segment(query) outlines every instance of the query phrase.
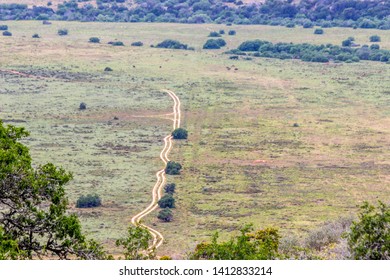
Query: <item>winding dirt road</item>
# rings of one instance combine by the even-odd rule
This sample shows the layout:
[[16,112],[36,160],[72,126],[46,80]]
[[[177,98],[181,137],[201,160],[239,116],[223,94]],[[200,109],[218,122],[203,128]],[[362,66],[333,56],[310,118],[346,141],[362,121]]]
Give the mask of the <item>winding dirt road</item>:
[[[160,154],[160,158],[164,163],[164,168],[158,171],[156,175],[157,180],[152,190],[152,201],[149,206],[139,213],[132,217],[131,222],[133,225],[138,226],[136,225],[146,228],[150,232],[153,237],[153,242],[149,249],[150,250],[156,249],[163,244],[164,238],[162,234],[158,231],[144,224],[140,223],[141,219],[143,218],[155,210],[158,206],[157,202],[159,201],[162,195],[162,191],[165,184],[166,183],[165,168],[166,165],[169,160],[168,156],[172,148],[173,144],[173,138],[170,133],[164,139],[164,147]],[[173,111],[173,130],[180,127],[181,118],[181,114],[180,107],[181,104],[179,99],[173,91],[167,90],[163,90],[172,98],[174,102]]]

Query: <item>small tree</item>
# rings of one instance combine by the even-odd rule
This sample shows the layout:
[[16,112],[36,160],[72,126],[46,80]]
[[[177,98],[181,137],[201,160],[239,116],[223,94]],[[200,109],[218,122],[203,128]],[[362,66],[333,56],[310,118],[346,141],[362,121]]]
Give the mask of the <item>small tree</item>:
[[87,104],[83,102],[81,104],[80,102],[79,109],[82,110],[86,110],[87,106]]
[[64,36],[68,35],[68,30],[66,29],[59,29],[57,33],[58,33],[59,36]]
[[169,175],[179,175],[182,168],[182,166],[178,163],[171,161],[169,161],[165,169],[165,173]]
[[91,37],[90,39],[89,37],[89,42],[92,43],[100,43],[100,39],[97,37]]
[[369,37],[371,43],[372,42],[380,42],[381,40],[380,36],[376,35],[373,35]]
[[314,34],[320,35],[324,34],[324,30],[319,28],[317,28],[316,30],[315,28]]
[[390,260],[390,205],[387,205],[379,201],[379,205],[377,208],[367,202],[366,202],[361,206],[361,210],[358,221],[352,223],[351,230],[347,237],[350,250],[354,259],[377,260]]
[[128,228],[128,232],[126,238],[121,238],[116,241],[116,247],[123,247],[125,251],[124,250],[125,260],[139,260],[154,259],[155,255],[154,254],[154,249],[149,250],[149,243],[153,238],[148,230],[140,226],[135,227],[131,226]]
[[159,207],[162,208],[175,208],[175,200],[172,195],[168,194],[165,194],[158,202]]
[[182,128],[178,128],[174,130],[171,135],[172,135],[174,139],[187,139],[188,135],[188,131]]
[[225,31],[223,30],[219,30],[219,34],[223,35],[224,33],[225,35]]
[[172,221],[173,217],[172,211],[170,209],[166,208],[164,209],[162,209],[158,214],[157,218],[162,221],[167,222],[168,222]]
[[234,36],[235,34],[236,36],[236,31],[234,30],[229,30],[228,35]]
[[350,47],[352,45],[352,41],[349,39],[345,39],[347,40],[342,41],[342,46],[345,47]]
[[12,33],[8,31],[4,31],[2,34],[4,35],[2,36],[12,36]]
[[221,47],[217,41],[213,39],[209,39],[209,41],[208,39],[204,45],[203,44],[203,49],[220,49]]
[[174,183],[169,183],[171,184],[167,184],[164,188],[165,192],[169,194],[173,195],[174,191],[175,193],[176,184]]

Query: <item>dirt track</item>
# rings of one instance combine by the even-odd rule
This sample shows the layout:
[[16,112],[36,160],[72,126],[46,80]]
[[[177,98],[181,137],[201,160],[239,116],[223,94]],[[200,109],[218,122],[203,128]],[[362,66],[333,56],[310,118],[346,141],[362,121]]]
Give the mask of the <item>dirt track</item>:
[[[157,203],[161,197],[163,188],[166,182],[165,169],[166,164],[169,160],[168,156],[172,148],[173,144],[172,137],[170,133],[164,139],[164,147],[160,154],[160,158],[164,163],[164,168],[156,172],[156,176],[157,180],[152,190],[152,201],[149,206],[139,213],[132,217],[131,222],[135,226],[139,225],[147,229],[152,234],[153,238],[153,242],[149,249],[150,250],[157,248],[163,244],[164,238],[162,234],[158,231],[144,224],[140,223],[141,219],[149,214],[159,207]],[[173,91],[167,90],[163,90],[172,98],[174,102],[173,111],[173,130],[180,127],[181,117],[180,104],[180,100]]]

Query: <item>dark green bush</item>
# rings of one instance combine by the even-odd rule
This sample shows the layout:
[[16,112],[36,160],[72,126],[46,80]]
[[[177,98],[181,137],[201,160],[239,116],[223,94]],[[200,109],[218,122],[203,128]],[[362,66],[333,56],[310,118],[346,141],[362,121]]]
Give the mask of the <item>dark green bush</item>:
[[223,35],[224,33],[225,35],[225,31],[223,30],[219,30],[219,34]]
[[188,135],[188,131],[182,128],[178,128],[174,130],[171,135],[172,135],[174,139],[187,139]]
[[165,222],[169,222],[172,221],[173,217],[172,211],[168,208],[163,208],[165,209],[160,210],[157,217],[158,219]]
[[109,67],[105,67],[104,71],[106,72],[110,72],[114,70],[113,69]]
[[217,40],[213,39],[209,39],[209,41],[208,39],[204,45],[203,44],[203,49],[220,49],[221,47],[219,43],[218,44]]
[[111,45],[116,46],[124,46],[124,43],[120,41],[116,41],[111,43],[113,44]]
[[3,31],[8,30],[8,26],[6,25],[0,25],[0,30]]
[[143,43],[140,41],[135,42],[131,43],[131,46],[143,46]]
[[324,34],[324,30],[322,29],[315,29],[314,34],[315,34],[319,35]]
[[89,37],[89,42],[92,43],[100,43],[100,39],[97,37],[91,37],[90,39]]
[[381,40],[380,36],[376,35],[373,35],[369,37],[371,43],[372,42],[380,42]]
[[64,36],[68,35],[68,30],[66,29],[59,29],[57,33],[59,34],[57,35]]
[[2,36],[12,36],[12,33],[8,31],[4,31],[2,34],[4,35]]
[[181,164],[176,162],[170,161],[169,161],[165,169],[165,173],[171,175],[179,175],[182,168]]
[[175,200],[172,195],[168,194],[165,194],[158,202],[159,207],[162,208],[175,208]]
[[101,206],[101,201],[100,197],[96,194],[92,195],[93,194],[88,194],[88,195],[79,197],[76,203],[76,207],[79,208],[88,208],[97,207]]
[[234,30],[229,30],[228,35],[232,35],[230,36],[236,35],[236,31]]
[[188,47],[188,45],[180,43],[181,42],[174,40],[168,39],[156,45],[156,48],[160,48],[177,49],[187,49]]
[[215,31],[211,32],[210,32],[208,36],[209,37],[221,37],[220,33],[219,33]]
[[85,110],[87,107],[86,103],[82,102],[81,104],[80,102],[79,109],[81,110]]
[[36,33],[32,35],[32,38],[40,38],[39,34]]
[[175,191],[176,185],[175,183],[169,183],[171,184],[167,184],[164,188],[165,192],[172,195]]

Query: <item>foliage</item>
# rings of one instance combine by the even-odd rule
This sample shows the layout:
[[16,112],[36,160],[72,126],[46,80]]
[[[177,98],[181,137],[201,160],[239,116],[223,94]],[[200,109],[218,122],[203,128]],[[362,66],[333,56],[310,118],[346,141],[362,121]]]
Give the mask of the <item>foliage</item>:
[[188,46],[185,44],[179,43],[181,42],[174,40],[168,39],[156,45],[156,48],[160,48],[177,49],[184,49],[184,50],[188,49]]
[[173,259],[169,256],[162,256],[162,258],[161,256],[159,260],[171,260]]
[[39,34],[36,33],[32,35],[32,38],[40,38]]
[[1,226],[0,229],[0,260],[10,260],[23,259],[27,256],[25,256],[25,252],[21,252],[19,249],[18,243],[14,240],[5,234]]
[[172,195],[174,193],[175,193],[176,184],[174,183],[169,183],[171,184],[167,184],[164,188],[165,192]]
[[68,30],[66,29],[59,29],[57,33],[59,34],[57,35],[63,36],[68,35]]
[[345,47],[350,47],[352,44],[352,40],[348,39],[347,39],[343,41],[342,42],[342,46]]
[[87,104],[83,102],[81,102],[79,106],[79,110],[86,110],[87,108]]
[[165,169],[165,173],[169,175],[179,175],[182,168],[181,164],[173,161],[169,161]]
[[[360,60],[369,60],[386,62],[390,60],[390,51],[381,49],[373,49],[363,45],[361,48],[343,47],[330,44],[314,45],[307,43],[302,44],[284,43],[280,42],[275,44],[264,40],[250,40],[241,43],[237,49],[230,50],[225,54],[242,55],[248,55],[256,57],[263,57],[285,59],[299,59],[310,62],[320,62],[324,63],[332,60],[334,61],[357,62]],[[352,38],[347,38],[348,44],[352,44]]]
[[215,233],[210,242],[204,242],[197,245],[195,251],[190,255],[190,259],[199,260],[266,260],[278,258],[278,249],[280,236],[277,229],[269,228],[253,232],[252,225],[246,225],[241,230],[241,235],[233,237],[229,240],[225,242],[218,243],[218,233]]
[[116,247],[123,247],[124,251],[124,255],[126,260],[140,260],[153,259],[156,257],[154,252],[155,248],[150,249],[149,243],[153,238],[150,232],[146,229],[141,226],[134,227],[130,226],[127,232],[127,237],[116,240]]
[[221,34],[219,32],[213,31],[209,33],[208,37],[221,37]]
[[236,31],[234,30],[229,30],[228,35],[234,36],[235,34],[236,36]]
[[4,35],[2,36],[12,36],[12,33],[8,31],[4,31],[2,34]]
[[160,210],[157,217],[158,219],[165,222],[169,222],[172,221],[173,217],[172,211],[168,208],[167,208]]
[[114,41],[116,42],[112,42],[111,45],[114,46],[124,46],[124,43],[121,41]]
[[173,138],[176,139],[187,139],[188,135],[188,131],[186,129],[180,128],[176,128],[172,133]]
[[370,41],[371,42],[380,42],[381,40],[380,36],[376,35],[372,35],[372,37],[371,35],[369,39]]
[[101,199],[97,194],[91,195],[93,194],[89,194],[85,196],[83,195],[79,197],[76,203],[76,207],[79,208],[90,208],[97,207],[101,206]]
[[71,180],[72,175],[61,168],[56,167],[51,162],[33,169],[31,164],[32,160],[28,148],[18,141],[29,134],[25,129],[12,126],[5,127],[0,120],[0,206],[2,210],[0,214],[0,220],[2,245],[1,250],[4,258],[4,242],[8,246],[10,253],[6,253],[6,258],[27,258],[27,259],[56,256],[60,259],[76,258],[87,259],[105,258],[105,254],[100,245],[92,240],[88,240],[81,232],[81,226],[76,214],[66,214],[68,203],[65,193],[64,185]]
[[89,37],[89,42],[92,43],[100,43],[100,39],[97,37],[91,37],[90,39]]
[[359,220],[352,223],[349,234],[347,236],[348,240],[348,244],[354,259],[375,260],[390,260],[390,205],[387,205],[379,201],[379,205],[376,207],[366,202],[361,206],[361,210],[359,214]]
[[226,43],[222,38],[217,38],[219,39],[211,39],[207,40],[203,47],[203,49],[219,49],[227,44]]
[[165,194],[158,202],[159,207],[162,208],[175,208],[175,200],[171,194]]
[[106,72],[110,72],[114,70],[113,69],[109,67],[105,67],[104,71]]
[[8,26],[6,25],[0,25],[0,29],[1,31],[5,31],[8,30]]
[[131,46],[143,46],[143,43],[141,41],[138,41],[131,43]]
[[222,28],[220,31],[219,29],[219,34],[223,35],[224,33],[225,35],[225,32]]
[[317,28],[316,30],[315,28],[314,34],[315,34],[319,35],[324,34],[324,30],[322,29]]
[[97,21],[105,22],[109,21],[128,22],[169,22],[192,23],[208,23],[245,24],[295,25],[301,25],[308,28],[314,25],[351,27],[367,28],[390,29],[390,1],[356,0],[324,0],[320,1],[306,0],[297,1],[285,0],[266,0],[260,4],[244,3],[242,1],[222,0],[195,1],[191,0],[151,0],[135,5],[126,5],[124,0],[99,0],[97,6],[89,5],[80,5],[76,3],[84,0],[77,1],[66,1],[60,4],[55,10],[50,6],[37,6],[29,7],[24,4],[0,4],[0,20],[45,20],[49,19],[60,20]]

